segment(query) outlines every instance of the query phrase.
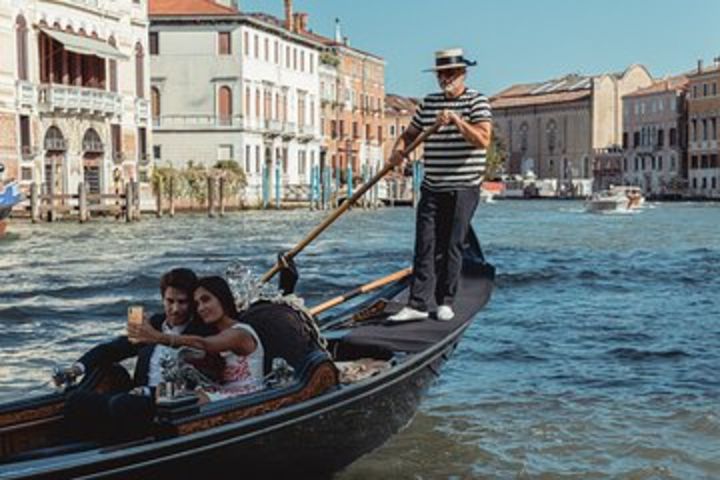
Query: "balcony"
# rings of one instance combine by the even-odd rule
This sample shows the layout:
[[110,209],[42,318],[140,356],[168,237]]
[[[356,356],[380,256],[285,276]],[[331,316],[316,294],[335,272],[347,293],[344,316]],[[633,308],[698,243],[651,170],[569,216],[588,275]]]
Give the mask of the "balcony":
[[298,133],[301,140],[308,141],[312,139],[315,135],[315,126],[306,124],[298,126]]
[[36,105],[36,91],[34,86],[31,82],[20,80],[18,80],[16,84],[16,100],[18,108],[34,108]]
[[121,97],[116,93],[98,89],[65,85],[51,84],[45,84],[39,86],[38,105],[46,111],[79,112],[86,112],[92,115],[100,115],[111,116],[120,115],[122,111]]
[[163,115],[159,117],[153,117],[153,124],[156,131],[169,130],[194,130],[233,129],[238,129],[244,126],[244,117],[240,115],[230,116],[202,115]]
[[288,138],[295,136],[297,132],[297,124],[293,122],[284,122],[282,132],[283,137]]
[[150,104],[148,100],[137,98],[135,101],[135,116],[136,124],[147,124],[150,114]]
[[283,124],[279,120],[269,119],[264,119],[264,135],[275,136],[279,135],[282,131]]

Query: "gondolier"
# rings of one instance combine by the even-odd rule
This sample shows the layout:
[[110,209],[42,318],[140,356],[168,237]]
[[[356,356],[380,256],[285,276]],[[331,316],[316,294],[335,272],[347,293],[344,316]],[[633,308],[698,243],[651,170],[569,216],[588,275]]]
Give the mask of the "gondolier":
[[393,165],[401,165],[404,159],[401,151],[424,131],[438,123],[441,127],[426,140],[424,156],[425,170],[417,216],[413,277],[408,305],[389,319],[395,322],[427,319],[434,299],[437,308],[437,319],[447,321],[454,318],[453,302],[458,286],[462,262],[462,253],[470,223],[479,201],[479,189],[485,170],[486,152],[491,136],[491,110],[487,97],[465,85],[467,68],[477,64],[465,58],[461,48],[436,51],[435,67],[429,70],[436,73],[441,92],[427,95],[417,109],[409,127],[396,141],[390,161]]

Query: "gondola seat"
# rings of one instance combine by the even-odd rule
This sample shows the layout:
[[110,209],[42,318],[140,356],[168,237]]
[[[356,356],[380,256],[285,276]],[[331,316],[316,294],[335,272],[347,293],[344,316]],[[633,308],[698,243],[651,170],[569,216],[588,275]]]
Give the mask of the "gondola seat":
[[316,350],[307,355],[301,367],[296,374],[296,380],[288,385],[276,388],[267,388],[252,394],[233,397],[200,405],[196,402],[180,405],[159,406],[157,414],[158,435],[162,437],[184,435],[263,414],[306,400],[338,387],[339,383],[338,371],[327,352]]

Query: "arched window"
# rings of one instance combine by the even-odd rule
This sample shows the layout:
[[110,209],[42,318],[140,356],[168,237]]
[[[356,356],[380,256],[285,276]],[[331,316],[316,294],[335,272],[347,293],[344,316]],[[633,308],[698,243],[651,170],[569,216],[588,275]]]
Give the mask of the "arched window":
[[[117,64],[117,60],[111,58],[108,63],[109,81],[109,87],[111,92],[118,92],[118,85]],[[111,46],[116,47],[116,42],[114,37],[110,35],[108,42]]]
[[48,127],[48,129],[44,138],[44,149],[50,151],[66,151],[66,146],[64,137],[60,129],[55,126]]
[[28,51],[27,44],[27,34],[28,30],[26,21],[22,15],[19,15],[16,20],[16,38],[17,62],[18,80],[28,80],[28,62],[27,55]]
[[136,87],[136,96],[139,98],[144,98],[144,53],[142,45],[138,42],[135,47],[135,53]]
[[220,86],[218,93],[218,104],[219,120],[221,125],[230,125],[232,116],[232,93],[231,89],[227,86]]
[[85,133],[83,137],[82,144],[83,152],[88,153],[104,153],[104,146],[102,141],[99,135],[95,129],[89,128]]
[[159,120],[161,113],[160,93],[157,87],[151,87],[151,109],[153,121],[156,125]]

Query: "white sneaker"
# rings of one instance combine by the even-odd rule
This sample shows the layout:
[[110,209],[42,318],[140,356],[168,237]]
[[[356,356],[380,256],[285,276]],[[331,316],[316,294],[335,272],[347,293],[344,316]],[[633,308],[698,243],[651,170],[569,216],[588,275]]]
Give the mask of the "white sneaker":
[[447,305],[442,305],[437,309],[437,313],[436,315],[438,320],[443,321],[449,321],[453,319],[455,315],[453,310],[451,306]]
[[403,322],[408,321],[421,320],[429,318],[428,312],[421,311],[414,309],[410,307],[403,307],[399,312],[395,314],[388,317],[388,321],[395,322]]

